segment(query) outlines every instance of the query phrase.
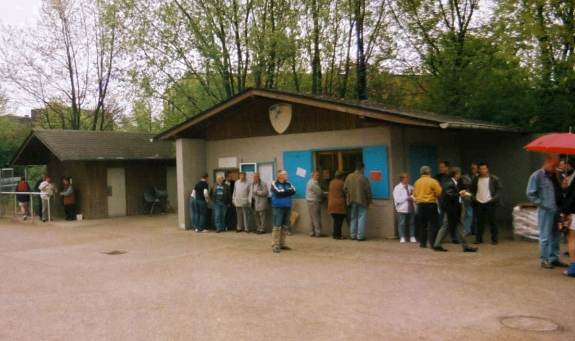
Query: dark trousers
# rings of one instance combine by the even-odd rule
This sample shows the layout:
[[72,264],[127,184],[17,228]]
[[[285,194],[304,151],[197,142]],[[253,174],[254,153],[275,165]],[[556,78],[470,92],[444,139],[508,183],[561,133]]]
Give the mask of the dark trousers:
[[226,211],[226,229],[236,229],[237,225],[237,220],[236,209],[234,205],[228,205]]
[[421,203],[417,205],[417,214],[416,221],[418,233],[418,239],[420,243],[420,246],[425,247],[429,239],[430,244],[432,247],[437,235],[439,227],[439,223],[438,221],[439,217],[437,204],[427,203]]
[[483,236],[486,224],[489,224],[491,235],[492,241],[498,241],[498,228],[496,224],[496,208],[495,203],[492,202],[484,204],[480,203],[476,203],[475,210],[474,212],[477,216],[477,225],[476,242],[483,242]]
[[65,215],[66,220],[75,220],[76,218],[76,205],[74,204],[67,204],[69,205],[64,205],[64,209]]
[[336,214],[332,213],[331,215],[333,219],[333,238],[341,238],[342,236],[342,224],[346,217],[346,214]]

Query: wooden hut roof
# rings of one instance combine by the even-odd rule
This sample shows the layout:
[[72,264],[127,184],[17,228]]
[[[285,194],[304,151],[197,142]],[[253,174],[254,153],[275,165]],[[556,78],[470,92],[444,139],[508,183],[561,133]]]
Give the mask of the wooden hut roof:
[[30,165],[47,164],[51,153],[60,161],[94,161],[117,160],[175,160],[175,152],[173,143],[166,141],[152,141],[154,134],[144,133],[134,133],[107,131],[59,130],[34,129],[23,143],[11,161],[11,165]]

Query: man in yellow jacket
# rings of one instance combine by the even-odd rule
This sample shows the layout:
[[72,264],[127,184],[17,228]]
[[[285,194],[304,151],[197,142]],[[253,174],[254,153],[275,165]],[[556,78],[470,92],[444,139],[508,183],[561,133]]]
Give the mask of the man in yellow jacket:
[[419,239],[420,247],[425,248],[429,239],[429,241],[432,248],[437,235],[439,227],[439,220],[438,206],[437,204],[442,192],[442,188],[438,181],[431,177],[431,170],[429,166],[422,166],[420,170],[421,177],[415,182],[413,193],[417,208],[417,218],[419,234]]

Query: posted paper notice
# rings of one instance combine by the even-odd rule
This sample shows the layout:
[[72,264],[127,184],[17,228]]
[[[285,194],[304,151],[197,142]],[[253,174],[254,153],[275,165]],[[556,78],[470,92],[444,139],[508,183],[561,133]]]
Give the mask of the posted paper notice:
[[306,169],[305,169],[298,167],[296,170],[296,175],[300,177],[304,178],[306,177],[306,173],[307,173]]

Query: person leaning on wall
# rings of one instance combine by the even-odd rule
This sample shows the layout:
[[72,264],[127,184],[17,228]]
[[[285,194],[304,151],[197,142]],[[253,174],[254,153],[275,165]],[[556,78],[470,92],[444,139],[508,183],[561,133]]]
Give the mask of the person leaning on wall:
[[63,188],[59,195],[62,196],[65,214],[65,220],[72,221],[76,219],[76,195],[71,180],[71,178],[67,177],[62,177],[62,184]]

